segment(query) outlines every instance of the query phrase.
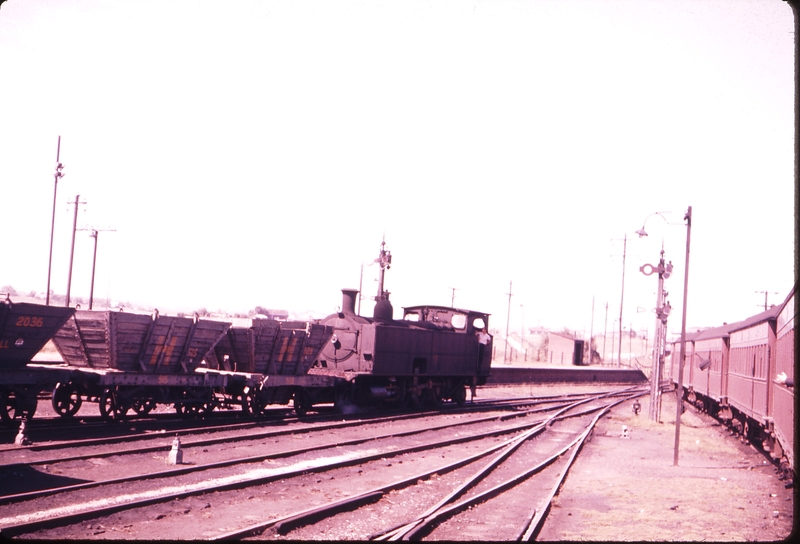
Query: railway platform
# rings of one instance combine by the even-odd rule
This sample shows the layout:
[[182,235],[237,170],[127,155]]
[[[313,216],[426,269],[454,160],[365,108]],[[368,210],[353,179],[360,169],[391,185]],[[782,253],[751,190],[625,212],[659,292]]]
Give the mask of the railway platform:
[[487,381],[487,385],[511,384],[520,383],[628,383],[632,384],[646,382],[647,378],[640,370],[630,368],[608,367],[592,365],[588,366],[558,365],[541,365],[524,367],[516,365],[499,365],[492,363],[491,374]]
[[545,524],[536,538],[541,541],[779,541],[789,539],[793,532],[795,488],[779,477],[765,456],[729,433],[718,421],[687,406],[681,418],[678,465],[674,467],[674,447],[676,406],[673,394],[663,394],[660,423],[648,419],[649,399],[641,398],[642,410],[638,416],[633,413],[630,402],[620,405],[599,422],[590,441],[585,445],[556,497]]

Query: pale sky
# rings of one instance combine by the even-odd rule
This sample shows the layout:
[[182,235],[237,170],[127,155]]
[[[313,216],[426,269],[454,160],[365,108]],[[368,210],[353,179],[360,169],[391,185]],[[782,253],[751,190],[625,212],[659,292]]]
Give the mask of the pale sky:
[[[767,290],[770,302],[781,303],[793,285],[794,219],[794,30],[792,9],[782,0],[390,1],[373,0],[239,1],[7,0],[0,8],[0,184],[4,211],[0,216],[4,244],[0,281],[22,293],[46,291],[57,140],[65,175],[58,183],[51,289],[66,294],[75,196],[80,195],[79,227],[101,228],[98,244],[95,303],[139,302],[165,313],[200,309],[246,312],[257,306],[288,310],[303,318],[328,316],[341,304],[341,288],[358,288],[361,266],[376,258],[383,236],[394,260],[385,280],[398,318],[404,305],[431,304],[454,305],[491,313],[490,327],[505,330],[511,285],[510,329],[538,326],[600,332],[618,327],[624,240],[627,236],[623,324],[653,330],[657,278],[639,273],[642,264],[657,264],[662,241],[675,270],[666,285],[673,311],[669,331],[680,331],[686,231],[683,214],[693,206],[687,325],[716,326],[758,313]],[[89,301],[93,243],[87,231],[77,231],[71,295]],[[375,296],[377,267],[364,265],[363,292]],[[373,301],[364,300],[361,314],[372,316]],[[647,217],[647,239],[635,234]]]

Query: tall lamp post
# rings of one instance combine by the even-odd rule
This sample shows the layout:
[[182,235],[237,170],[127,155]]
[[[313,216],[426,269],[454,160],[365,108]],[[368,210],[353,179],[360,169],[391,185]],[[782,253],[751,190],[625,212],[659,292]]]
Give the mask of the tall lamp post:
[[676,396],[677,406],[673,465],[677,467],[679,456],[680,428],[683,405],[683,387],[682,383],[686,349],[685,345],[688,285],[688,281],[690,250],[691,229],[692,217],[692,208],[690,205],[684,217],[687,226],[685,266],[682,319],[678,381]]
[[63,171],[62,173],[63,165],[59,162],[60,156],[60,142],[61,138],[59,134],[58,141],[57,156],[54,186],[53,208],[51,226],[51,233],[48,272],[46,298],[46,305],[49,305],[50,301],[50,292],[51,276],[54,230],[56,203],[57,188],[58,180],[64,176]]

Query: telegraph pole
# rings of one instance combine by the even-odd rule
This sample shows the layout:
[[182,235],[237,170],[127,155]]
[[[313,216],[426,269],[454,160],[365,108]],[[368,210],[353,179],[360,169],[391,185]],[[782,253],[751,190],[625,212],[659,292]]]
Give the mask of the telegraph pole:
[[509,293],[507,293],[509,298],[508,309],[507,323],[506,334],[506,338],[504,352],[504,365],[507,359],[508,339],[509,335],[510,313],[512,292],[512,280],[509,283]]
[[626,252],[627,238],[627,234],[624,235],[622,273],[622,283],[620,305],[619,328],[619,334],[618,357],[618,365],[621,366],[621,358],[622,336],[622,326],[623,304],[624,294],[625,272]]
[[454,303],[455,291],[458,289],[454,287],[450,287],[448,288],[452,290],[451,301],[451,308],[454,308]]
[[592,303],[592,313],[590,323],[589,350],[588,360],[588,364],[591,365],[592,363],[592,349],[591,344],[592,346],[593,328],[594,315],[595,305],[595,296],[593,296]]
[[90,287],[89,310],[92,310],[93,304],[93,295],[94,289],[95,271],[97,250],[98,236],[98,230],[92,230],[91,234],[90,236],[94,238],[93,263],[92,268],[91,282]]
[[78,209],[80,204],[86,204],[86,202],[79,201],[79,195],[76,195],[75,203],[69,203],[75,205],[74,214],[73,229],[72,244],[70,256],[68,279],[68,283],[66,295],[66,301],[65,306],[69,308],[70,300],[71,283],[72,275],[73,263],[75,240],[75,236],[77,228],[77,221]]
[[764,310],[765,312],[768,308],[768,294],[778,294],[777,292],[757,291],[754,293],[759,294],[764,294]]
[[605,361],[606,353],[606,339],[607,331],[608,309],[608,302],[606,302],[605,307],[605,315],[604,332],[603,355],[603,364],[605,364],[606,360]]
[[115,229],[104,229],[86,228],[76,229],[79,230],[87,230],[91,231],[90,237],[94,238],[94,246],[93,259],[91,281],[90,291],[89,306],[88,310],[92,310],[93,306],[93,297],[95,277],[96,260],[97,252],[98,236],[100,231],[104,231],[115,232]]
[[62,173],[63,165],[59,162],[60,156],[60,142],[61,138],[59,134],[58,141],[57,156],[54,186],[54,190],[53,207],[51,227],[50,251],[49,256],[48,272],[46,298],[46,305],[49,305],[50,301],[50,293],[51,275],[52,259],[54,232],[57,188],[58,180],[64,176],[63,171]]

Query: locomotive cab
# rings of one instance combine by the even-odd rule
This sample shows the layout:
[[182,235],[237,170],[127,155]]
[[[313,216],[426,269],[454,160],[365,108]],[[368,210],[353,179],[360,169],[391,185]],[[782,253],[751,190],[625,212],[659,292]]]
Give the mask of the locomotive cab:
[[436,306],[416,306],[404,308],[404,313],[403,320],[418,323],[428,323],[433,324],[438,328],[471,334],[475,334],[487,326],[488,315],[483,313],[446,307]]

